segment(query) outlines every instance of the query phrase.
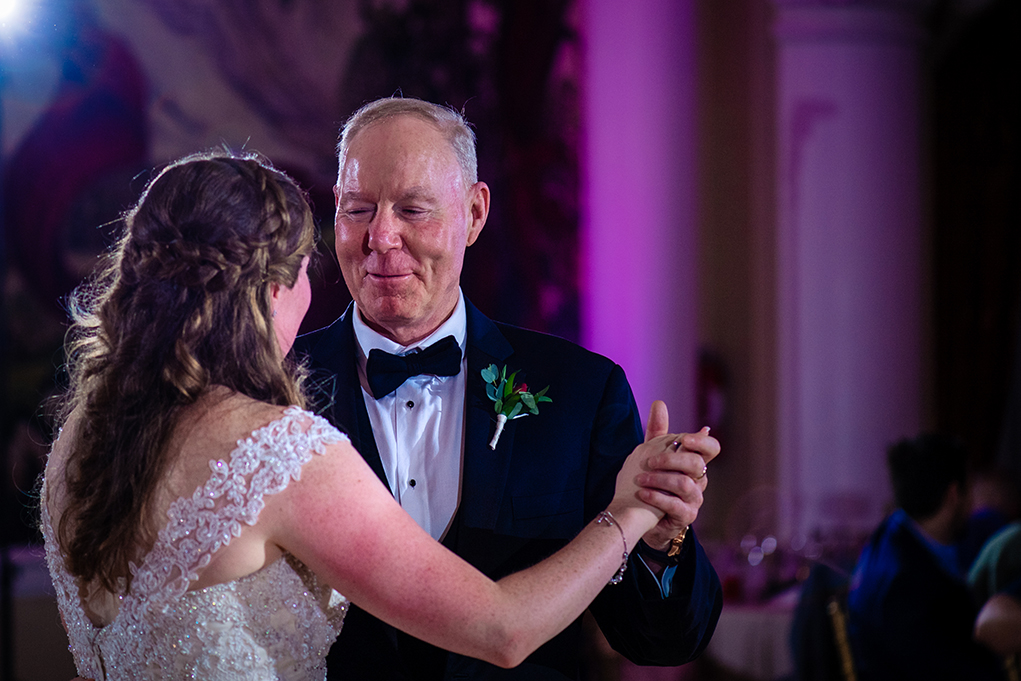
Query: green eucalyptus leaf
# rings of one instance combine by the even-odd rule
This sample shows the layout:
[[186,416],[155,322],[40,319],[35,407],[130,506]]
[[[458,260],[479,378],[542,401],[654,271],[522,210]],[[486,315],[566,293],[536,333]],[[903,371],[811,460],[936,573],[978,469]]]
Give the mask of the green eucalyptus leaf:
[[488,398],[493,401],[496,413],[506,416],[508,420],[539,413],[538,403],[553,401],[545,395],[551,386],[547,386],[535,394],[528,392],[518,392],[521,386],[516,386],[515,381],[520,371],[514,371],[507,377],[507,365],[499,369],[494,363],[482,370],[481,375],[486,384],[486,393]]

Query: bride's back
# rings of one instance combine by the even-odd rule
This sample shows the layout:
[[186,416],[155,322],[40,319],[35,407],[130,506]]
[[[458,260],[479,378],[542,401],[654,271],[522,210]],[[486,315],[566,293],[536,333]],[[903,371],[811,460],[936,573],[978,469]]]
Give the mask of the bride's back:
[[[308,678],[320,671],[323,656],[339,631],[346,605],[341,597],[316,579],[305,567],[267,540],[257,521],[265,496],[282,492],[312,454],[340,436],[331,427],[296,408],[273,407],[218,388],[181,413],[168,443],[169,471],[159,485],[150,523],[155,545],[137,548],[131,589],[114,594],[95,583],[82,590],[64,568],[52,531],[65,509],[66,499],[61,492],[63,468],[73,451],[78,422],[73,414],[55,446],[46,473],[44,529],[51,572],[56,576],[60,604],[80,673],[102,673],[105,678],[179,678],[185,673],[196,673],[203,678],[229,678],[243,669],[245,678],[289,678]],[[169,669],[158,664],[172,650],[175,666]]]
[[[62,487],[52,490],[58,500],[56,532],[70,572],[90,586],[89,600],[96,622],[109,622],[116,603],[102,603],[102,592],[118,592],[117,580],[131,581],[128,565],[146,553],[160,528],[167,508],[177,497],[189,494],[209,476],[208,460],[229,454],[235,441],[278,415],[287,404],[301,404],[300,373],[284,359],[289,347],[290,318],[302,314],[281,293],[308,281],[305,273],[316,232],[308,205],[295,182],[256,157],[202,153],[168,165],[149,183],[135,207],[125,214],[123,235],[93,277],[75,292],[68,306],[73,321],[66,344],[68,382],[57,423],[70,435],[59,442],[53,455]],[[244,574],[255,564],[266,564],[253,552],[237,568],[223,570],[220,579]],[[277,329],[277,312],[285,326]]]
[[[165,526],[170,505],[178,499],[189,497],[210,478],[210,461],[226,460],[239,441],[246,438],[255,430],[280,417],[284,411],[282,407],[265,404],[220,388],[209,392],[192,405],[182,410],[168,444],[169,471],[159,486],[151,517],[144,521],[147,536],[154,537]],[[241,534],[213,555],[210,563],[201,570],[188,590],[200,589],[213,584],[228,582],[255,572],[278,559],[282,554],[279,548],[267,544],[257,525],[243,527]],[[47,465],[48,509],[55,527],[63,516],[68,501],[62,483],[65,465],[73,449],[78,425],[77,414],[72,414],[53,448]],[[82,599],[89,619],[98,626],[109,624],[116,616],[120,598],[95,582],[83,588]],[[136,564],[146,556],[153,546],[149,544],[135,547]]]
[[[275,678],[283,674],[252,675],[244,660],[256,660],[258,670],[294,664],[306,670],[317,669],[337,630],[331,619],[334,592],[319,587],[305,568],[287,557],[259,520],[265,504],[286,506],[288,486],[314,454],[343,437],[325,422],[289,405],[302,404],[299,370],[285,359],[307,305],[307,266],[316,236],[308,201],[294,181],[257,156],[213,153],[192,156],[170,164],[156,175],[124,219],[124,233],[92,279],[76,291],[68,305],[73,320],[65,347],[69,380],[58,421],[63,431],[52,451],[43,487],[42,514],[49,566],[80,674],[94,678]],[[161,664],[172,657],[188,670]]]

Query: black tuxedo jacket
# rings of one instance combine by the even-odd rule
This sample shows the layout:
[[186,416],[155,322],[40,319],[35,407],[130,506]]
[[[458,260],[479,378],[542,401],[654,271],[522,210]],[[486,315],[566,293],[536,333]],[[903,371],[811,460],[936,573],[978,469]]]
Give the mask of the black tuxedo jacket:
[[[462,498],[444,545],[494,579],[533,565],[570,541],[612,498],[616,475],[629,452],[644,439],[635,402],[621,367],[564,339],[492,322],[467,301],[467,379]],[[648,570],[632,561],[622,583],[606,587],[590,609],[611,645],[635,663],[654,665],[677,665],[693,659],[707,646],[723,604],[718,578],[692,532],[688,533],[669,599],[662,598]],[[352,607],[330,656],[330,678],[395,680],[404,679],[577,679],[580,670],[582,636],[580,619],[513,670],[504,670],[478,660],[442,651],[411,637]],[[298,338],[294,353],[308,363],[315,409],[346,433],[377,475],[386,482],[358,379],[351,307],[333,325]],[[519,372],[517,379],[537,390],[548,385],[552,403],[542,403],[539,414],[508,422],[494,452],[487,447],[495,424],[493,404],[487,397],[480,371],[491,364]]]

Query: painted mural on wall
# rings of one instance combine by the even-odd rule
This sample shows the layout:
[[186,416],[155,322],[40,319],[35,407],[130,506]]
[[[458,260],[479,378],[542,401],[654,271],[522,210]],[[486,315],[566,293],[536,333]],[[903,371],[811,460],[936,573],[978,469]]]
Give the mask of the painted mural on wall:
[[478,133],[480,177],[492,186],[493,210],[482,239],[468,252],[463,280],[466,294],[484,311],[507,321],[576,338],[578,321],[577,271],[579,100],[580,49],[574,0],[51,0],[25,4],[23,16],[7,20],[0,35],[3,119],[3,214],[2,445],[6,455],[3,497],[9,512],[26,519],[25,493],[32,488],[49,440],[41,404],[53,390],[65,322],[64,298],[86,275],[117,233],[119,216],[137,197],[154,168],[181,155],[220,145],[260,150],[307,188],[324,233],[307,330],[330,323],[350,300],[331,254],[337,128],[362,102],[395,94],[425,98],[463,110]]

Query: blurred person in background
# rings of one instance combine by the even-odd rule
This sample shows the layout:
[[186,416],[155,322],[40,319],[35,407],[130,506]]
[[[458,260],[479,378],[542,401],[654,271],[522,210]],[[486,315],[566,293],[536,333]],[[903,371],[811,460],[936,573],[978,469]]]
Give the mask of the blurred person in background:
[[966,452],[955,440],[936,434],[926,434],[894,444],[886,454],[897,509],[877,527],[864,549],[852,575],[848,597],[848,632],[859,679],[899,681],[912,678],[967,680],[1002,679],[1002,669],[994,654],[974,641],[972,634],[977,610],[960,568],[957,547],[971,508],[967,491]]

